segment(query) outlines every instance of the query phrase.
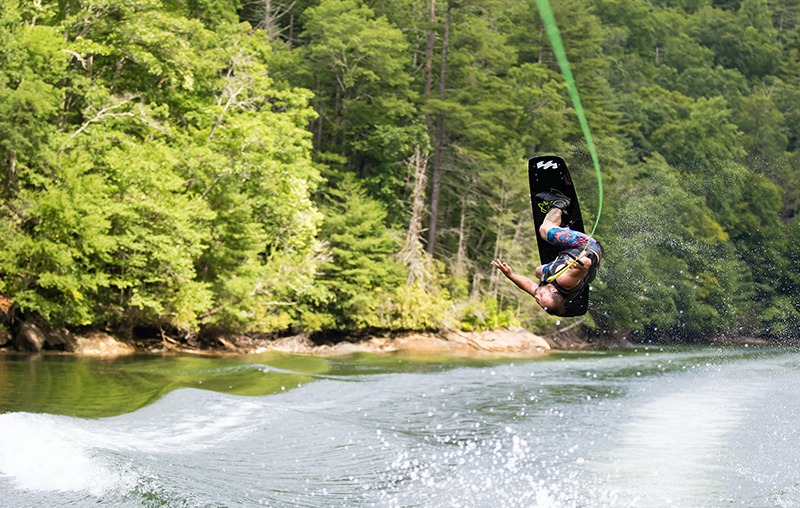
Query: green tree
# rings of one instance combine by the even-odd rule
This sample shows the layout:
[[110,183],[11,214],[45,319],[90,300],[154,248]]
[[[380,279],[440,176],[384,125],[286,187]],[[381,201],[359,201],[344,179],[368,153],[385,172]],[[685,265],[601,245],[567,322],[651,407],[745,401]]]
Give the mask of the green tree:
[[[8,76],[0,92],[10,98],[3,104],[10,112],[23,107],[24,121],[37,123],[25,137],[8,135],[2,148],[10,169],[3,183],[5,248],[0,268],[4,282],[0,290],[11,294],[19,311],[65,325],[110,325],[129,331],[136,326],[165,326],[194,331],[202,324],[232,330],[286,327],[286,313],[275,307],[312,285],[299,283],[316,271],[318,213],[309,198],[320,176],[311,162],[311,141],[305,127],[313,117],[307,91],[274,87],[267,71],[270,50],[260,34],[223,16],[206,20],[215,32],[184,16],[193,6],[172,4],[170,10],[155,2],[80,6],[61,12],[61,25],[44,31],[32,22],[18,24],[19,19],[32,19],[33,14],[10,10],[2,28],[8,39],[24,42],[8,48]],[[38,83],[22,79],[27,71],[38,76]],[[34,95],[27,89],[29,81],[39,88]],[[37,20],[56,23],[58,19],[39,16]],[[40,67],[24,70],[27,61]]]
[[757,92],[741,100],[735,110],[734,117],[739,128],[743,133],[742,146],[747,153],[753,169],[757,169],[766,161],[777,161],[783,157],[787,148],[788,142],[784,127],[784,117],[767,94]]
[[386,327],[387,323],[378,320],[377,310],[384,300],[390,298],[393,292],[405,282],[405,275],[400,264],[395,259],[400,240],[385,225],[386,213],[384,205],[369,197],[361,184],[350,174],[344,173],[335,187],[330,187],[322,211],[326,217],[320,233],[327,240],[331,258],[320,265],[320,273],[316,281],[328,291],[319,308],[322,314],[321,322],[329,328],[355,330],[371,327]]
[[738,12],[709,7],[702,8],[694,19],[692,32],[699,42],[715,51],[715,62],[727,68],[736,69],[749,78],[756,79],[772,74],[778,69],[781,49],[777,41],[777,33],[772,24],[770,12],[766,0],[743,0]]
[[317,6],[308,8],[303,14],[305,30],[301,33],[307,44],[300,48],[295,71],[299,82],[315,91],[314,107],[320,114],[312,128],[315,135],[315,147],[318,152],[335,154],[346,158],[345,167],[359,176],[373,193],[388,202],[403,196],[404,159],[413,153],[414,147],[426,143],[420,116],[414,106],[415,97],[408,70],[408,43],[400,30],[390,24],[386,17],[378,16],[359,0],[324,0]]
[[[539,151],[566,155],[589,223],[599,198],[580,129],[535,5],[507,0],[397,0],[186,0],[31,2],[0,0],[0,299],[13,302],[12,319],[38,319],[69,326],[158,327],[183,331],[256,332],[380,328],[482,327],[518,323],[541,330],[559,326],[488,267],[491,257],[503,255],[523,272],[537,265],[524,160]],[[800,10],[790,1],[568,0],[553,5],[602,163],[606,197],[598,235],[608,249],[585,324],[601,330],[696,338],[729,330],[785,338],[796,324],[798,282],[792,271],[800,206],[800,49]],[[424,177],[428,176],[430,221],[424,225]],[[406,230],[411,238],[401,245],[395,232]],[[427,225],[428,245],[419,239]]]

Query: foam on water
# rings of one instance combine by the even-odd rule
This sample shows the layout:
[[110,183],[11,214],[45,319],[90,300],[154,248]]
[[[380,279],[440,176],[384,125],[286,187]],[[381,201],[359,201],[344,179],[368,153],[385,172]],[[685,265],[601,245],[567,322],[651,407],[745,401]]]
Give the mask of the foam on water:
[[112,489],[133,485],[136,480],[135,475],[115,467],[104,458],[92,452],[97,437],[83,427],[83,422],[63,417],[25,413],[0,414],[0,435],[5,436],[0,442],[0,474],[9,478],[16,488],[30,490],[87,492],[94,496],[100,496]]
[[19,413],[0,414],[0,435],[8,437],[0,441],[0,475],[4,476],[18,489],[37,491],[84,492],[98,498],[112,491],[124,493],[138,487],[148,474],[145,468],[137,472],[126,457],[132,453],[138,456],[157,454],[185,454],[201,452],[226,440],[234,440],[248,434],[253,411],[262,409],[264,404],[253,404],[236,397],[190,389],[185,389],[171,393],[155,404],[129,415],[98,420],[90,420],[43,414]]

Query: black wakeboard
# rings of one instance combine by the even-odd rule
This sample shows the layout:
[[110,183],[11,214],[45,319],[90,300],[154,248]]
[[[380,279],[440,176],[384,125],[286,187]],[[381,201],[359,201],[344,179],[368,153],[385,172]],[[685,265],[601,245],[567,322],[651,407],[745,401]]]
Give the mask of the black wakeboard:
[[[552,262],[558,255],[562,249],[547,242],[538,235],[539,228],[543,222],[548,210],[540,208],[539,204],[534,196],[540,191],[558,191],[570,199],[571,203],[564,217],[565,222],[562,226],[585,233],[580,207],[574,185],[565,162],[560,156],[535,156],[528,161],[528,172],[531,195],[531,200],[536,231],[537,243],[542,264]],[[587,312],[590,288],[587,284],[582,292],[566,304],[564,317],[571,317],[583,315]]]

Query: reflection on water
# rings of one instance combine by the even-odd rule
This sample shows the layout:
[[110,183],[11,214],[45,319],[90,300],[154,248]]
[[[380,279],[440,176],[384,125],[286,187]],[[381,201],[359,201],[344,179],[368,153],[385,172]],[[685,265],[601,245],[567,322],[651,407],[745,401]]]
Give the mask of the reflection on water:
[[[67,355],[37,356],[11,355],[0,358],[0,380],[4,381],[0,388],[0,411],[32,411],[92,418],[115,415],[132,411],[151,403],[170,391],[181,388],[197,388],[239,395],[265,395],[293,388],[329,370],[329,362],[321,358],[272,353],[239,360],[234,359],[188,356],[131,356],[109,359],[79,358]],[[269,363],[259,363],[259,359]]]
[[800,380],[800,356],[795,350],[740,348],[650,349],[634,351],[557,354],[538,360],[478,360],[400,355],[317,358],[271,353],[240,358],[136,357],[105,361],[56,356],[31,359],[19,355],[0,359],[0,462],[0,498],[5,506],[165,506],[173,507],[318,506],[610,507],[625,506],[794,506],[800,503],[800,454],[796,444],[800,403],[793,388]]

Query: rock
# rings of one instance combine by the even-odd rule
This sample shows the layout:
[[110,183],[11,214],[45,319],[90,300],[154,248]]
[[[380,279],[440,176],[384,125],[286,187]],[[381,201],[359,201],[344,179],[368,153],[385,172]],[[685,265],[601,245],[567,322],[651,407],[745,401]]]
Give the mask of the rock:
[[328,346],[318,346],[310,339],[310,335],[306,333],[298,335],[276,339],[269,342],[267,349],[290,353],[301,354],[312,354],[321,348],[324,348]]
[[45,334],[45,346],[49,349],[61,350],[69,352],[74,351],[76,342],[69,330],[62,328],[58,328],[47,331]]
[[381,349],[385,351],[413,351],[422,353],[437,354],[456,354],[473,353],[479,351],[473,345],[459,337],[456,341],[447,336],[442,337],[437,335],[419,333],[421,334],[410,334],[395,338]]
[[350,342],[346,341],[334,344],[329,343],[318,345],[313,342],[308,333],[302,333],[297,335],[264,341],[258,341],[261,343],[252,351],[256,352],[273,351],[279,351],[294,354],[317,355],[344,355],[365,352],[381,352],[381,348],[375,344],[375,338],[368,341]]
[[263,350],[277,350],[297,354],[328,355],[345,355],[357,353],[389,353],[403,351],[410,351],[426,354],[439,354],[465,356],[507,355],[528,357],[541,355],[550,350],[550,345],[546,340],[525,330],[517,329],[479,332],[463,332],[451,331],[437,334],[429,333],[408,333],[383,337],[373,337],[367,340],[318,345],[314,344],[307,335],[301,335],[279,339],[270,342]]
[[241,353],[243,352],[237,345],[230,341],[220,337],[220,338],[217,339],[220,344],[228,351],[232,352]]
[[30,322],[26,322],[21,325],[14,342],[14,348],[19,351],[40,352],[45,344],[46,338],[44,332],[36,325]]
[[6,346],[12,339],[11,333],[2,325],[0,325],[0,347]]
[[116,356],[132,354],[135,352],[134,348],[128,344],[120,341],[108,334],[100,332],[95,332],[84,336],[79,336],[75,337],[74,353],[86,356]]
[[551,349],[550,344],[543,338],[523,329],[515,329],[513,330],[496,330],[477,332],[460,332],[454,331],[448,332],[445,336],[449,341],[469,345],[477,351],[494,354],[533,355],[545,353]]

